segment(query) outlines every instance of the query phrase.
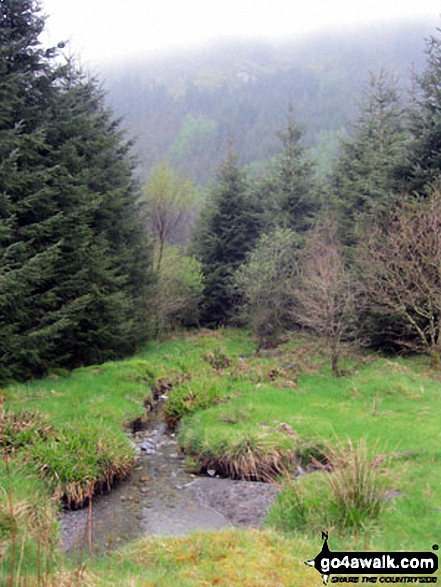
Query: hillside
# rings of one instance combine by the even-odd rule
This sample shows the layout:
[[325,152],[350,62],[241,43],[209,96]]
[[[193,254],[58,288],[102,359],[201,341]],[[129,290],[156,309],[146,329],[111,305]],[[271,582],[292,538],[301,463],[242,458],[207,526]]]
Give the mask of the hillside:
[[175,168],[203,184],[210,178],[224,156],[228,140],[232,140],[243,164],[264,160],[273,154],[278,144],[276,131],[283,126],[288,103],[292,103],[296,120],[305,128],[305,145],[315,148],[325,172],[340,135],[349,129],[351,120],[356,116],[359,102],[369,80],[369,73],[377,73],[383,69],[397,74],[404,89],[409,83],[411,69],[420,70],[424,62],[424,39],[435,33],[437,23],[417,22],[402,22],[374,28],[327,33],[276,43],[227,41],[184,53],[153,57],[141,56],[134,61],[118,63],[104,71],[109,103],[123,119],[130,134],[136,137],[141,175],[145,175],[152,166],[167,157]]

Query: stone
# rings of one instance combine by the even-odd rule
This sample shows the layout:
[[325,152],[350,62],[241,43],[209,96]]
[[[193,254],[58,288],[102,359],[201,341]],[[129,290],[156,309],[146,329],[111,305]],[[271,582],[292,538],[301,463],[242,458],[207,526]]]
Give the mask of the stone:
[[141,450],[144,451],[148,452],[149,451],[153,451],[151,454],[154,454],[154,450],[155,447],[151,444],[145,440],[138,445]]
[[207,470],[207,474],[212,477],[215,476],[216,472],[215,470],[211,469],[209,470]]

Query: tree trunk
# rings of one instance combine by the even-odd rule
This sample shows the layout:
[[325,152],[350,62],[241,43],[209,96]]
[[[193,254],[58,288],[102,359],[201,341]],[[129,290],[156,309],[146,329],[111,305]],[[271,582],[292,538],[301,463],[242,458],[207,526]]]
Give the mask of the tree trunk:
[[440,349],[438,345],[433,345],[430,349],[430,364],[431,368],[435,370],[439,370],[441,362],[440,357]]
[[335,377],[339,377],[340,376],[340,372],[338,364],[339,360],[339,356],[338,349],[337,351],[336,349],[332,351],[332,372]]

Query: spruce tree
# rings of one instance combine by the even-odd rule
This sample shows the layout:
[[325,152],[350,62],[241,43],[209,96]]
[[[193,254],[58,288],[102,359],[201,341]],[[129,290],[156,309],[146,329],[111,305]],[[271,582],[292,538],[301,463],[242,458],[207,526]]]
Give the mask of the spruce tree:
[[236,157],[230,152],[217,173],[217,181],[211,191],[209,203],[200,218],[193,241],[193,251],[201,262],[205,285],[202,303],[201,322],[210,326],[225,324],[232,316],[237,302],[232,285],[232,277],[239,266],[244,260],[247,252],[252,248],[259,234],[260,228],[260,219],[255,203],[249,198],[247,180],[243,171],[239,169]]
[[133,179],[129,149],[110,114],[104,107],[102,95],[94,82],[84,79],[69,62],[61,68],[50,63],[56,51],[40,49],[38,37],[44,25],[36,3],[24,0],[5,0],[0,8],[0,275],[0,378],[23,378],[42,374],[49,366],[57,364],[70,366],[98,361],[132,350],[145,333],[146,302],[150,278],[149,255],[136,207],[137,189]]
[[434,185],[439,186],[441,182],[441,38],[431,37],[426,41],[427,64],[425,70],[417,79],[418,94],[414,101],[414,107],[412,111],[410,128],[412,137],[408,153],[408,159],[398,169],[403,181],[403,186],[408,192],[426,195],[431,193]]
[[256,184],[254,196],[260,203],[263,213],[263,221],[267,230],[278,227],[287,228],[299,234],[303,234],[311,227],[314,217],[320,206],[319,190],[316,184],[315,172],[316,168],[314,161],[309,157],[307,150],[301,143],[303,131],[293,123],[292,108],[289,107],[286,128],[278,133],[282,144],[282,148],[271,161],[266,175]]
[[95,82],[84,78],[71,68],[54,105],[55,110],[54,123],[47,133],[52,147],[50,157],[56,170],[57,189],[61,196],[59,207],[63,212],[61,253],[64,261],[58,268],[54,288],[59,304],[52,315],[52,320],[66,320],[67,324],[58,351],[72,362],[96,362],[134,350],[137,343],[145,334],[148,288],[151,278],[149,266],[149,250],[136,204],[139,193],[133,176],[128,143],[124,141],[116,123],[104,106],[104,96]]
[[357,239],[358,227],[366,221],[366,216],[379,214],[388,209],[397,200],[398,186],[395,175],[397,166],[403,161],[408,135],[406,128],[406,118],[396,80],[383,72],[378,77],[372,76],[368,93],[365,95],[359,118],[355,121],[350,139],[343,141],[331,180],[331,192],[335,199],[340,215],[340,226],[342,241],[347,245],[353,245]]
[[48,237],[55,214],[47,182],[50,172],[45,160],[46,144],[45,121],[57,72],[49,63],[54,51],[43,52],[39,47],[38,38],[44,26],[36,2],[20,0],[7,0],[0,5],[0,233],[0,352],[2,365],[0,376],[5,377],[31,374],[31,364],[38,373],[41,353],[52,347],[51,335],[39,328],[39,319],[44,310],[40,304],[40,297],[50,279],[50,274],[59,257],[58,243]]

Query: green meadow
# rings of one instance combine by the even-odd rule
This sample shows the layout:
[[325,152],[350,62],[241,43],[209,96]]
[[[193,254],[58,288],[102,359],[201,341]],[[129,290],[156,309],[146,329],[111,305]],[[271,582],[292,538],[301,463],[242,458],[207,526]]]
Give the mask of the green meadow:
[[[52,372],[47,378],[9,386],[3,390],[2,439],[3,451],[0,502],[0,572],[5,585],[100,585],[143,586],[182,585],[297,586],[319,584],[320,578],[302,562],[318,553],[321,546],[321,531],[329,531],[332,550],[428,551],[441,541],[441,374],[430,369],[429,360],[422,356],[393,358],[348,348],[342,365],[344,374],[338,378],[332,376],[328,359],[315,339],[298,334],[277,348],[259,352],[248,332],[236,328],[181,334],[163,342],[150,343],[131,359],[76,370]],[[133,451],[125,431],[135,419],[148,417],[145,405],[150,405],[154,394],[165,387],[170,390],[164,418],[176,431],[189,470],[197,474],[212,468],[230,477],[281,483],[283,488],[261,531],[227,530],[216,533],[198,533],[179,539],[147,537],[116,552],[78,562],[59,554],[56,512],[63,502],[81,507],[90,495],[129,475],[133,465]]]

